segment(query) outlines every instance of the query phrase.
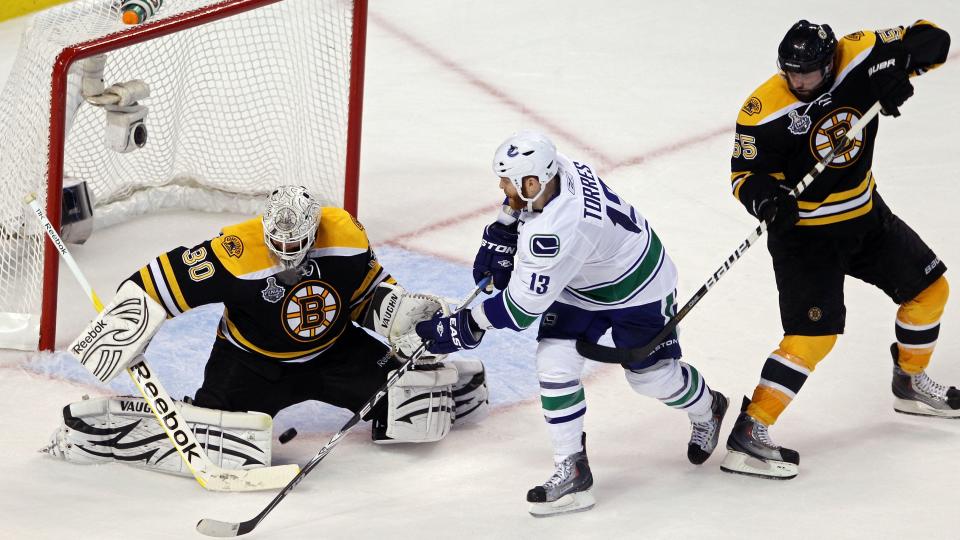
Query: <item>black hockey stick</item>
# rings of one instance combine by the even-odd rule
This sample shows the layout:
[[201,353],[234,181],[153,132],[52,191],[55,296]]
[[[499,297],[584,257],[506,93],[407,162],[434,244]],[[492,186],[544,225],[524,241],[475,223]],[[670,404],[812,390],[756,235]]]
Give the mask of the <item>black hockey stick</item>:
[[[762,221],[708,279],[685,305],[671,318],[660,332],[646,346],[634,348],[615,348],[578,340],[576,346],[577,350],[582,356],[598,362],[622,364],[644,360],[663,345],[665,340],[675,331],[676,327],[727,271],[760,237],[767,229],[768,224]],[[837,145],[819,162],[803,178],[793,189],[791,194],[797,198],[808,186],[821,173],[840,150],[848,148],[860,132],[871,122],[881,109],[880,102],[873,105],[844,135],[843,143]]]
[[[234,537],[249,533],[301,482],[309,472],[321,462],[340,441],[379,401],[388,391],[413,365],[426,349],[427,341],[415,351],[407,361],[396,370],[359,411],[354,414],[330,440],[273,499],[258,515],[251,519],[240,523],[227,522],[205,518],[200,520],[196,526],[197,531],[205,535],[215,537]],[[477,286],[457,307],[454,313],[458,312],[471,303],[486,285],[490,278],[483,278]]]

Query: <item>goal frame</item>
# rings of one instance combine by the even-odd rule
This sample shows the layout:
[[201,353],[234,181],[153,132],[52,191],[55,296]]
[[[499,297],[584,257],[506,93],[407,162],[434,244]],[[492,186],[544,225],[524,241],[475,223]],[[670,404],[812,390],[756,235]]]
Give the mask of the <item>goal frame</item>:
[[[218,3],[171,17],[135,25],[116,33],[64,48],[58,55],[53,67],[50,95],[51,105],[49,127],[49,144],[47,170],[46,214],[55,229],[60,232],[65,147],[66,141],[65,127],[67,104],[67,74],[73,63],[87,58],[151,40],[283,1],[279,0],[225,0]],[[354,5],[351,40],[351,58],[343,207],[353,215],[357,216],[363,90],[368,0],[351,0]],[[45,238],[43,254],[44,259],[39,344],[39,350],[54,350],[56,340],[59,254],[50,239]]]

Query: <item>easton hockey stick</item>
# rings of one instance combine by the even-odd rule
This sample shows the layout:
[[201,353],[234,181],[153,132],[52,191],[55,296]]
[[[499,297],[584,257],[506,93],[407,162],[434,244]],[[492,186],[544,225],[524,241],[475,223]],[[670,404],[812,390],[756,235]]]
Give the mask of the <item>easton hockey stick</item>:
[[[358,412],[356,412],[316,455],[302,469],[299,474],[290,481],[258,515],[251,519],[240,523],[228,522],[205,518],[198,522],[196,528],[202,534],[213,537],[232,537],[244,535],[252,531],[330,452],[340,441],[379,401],[398,380],[410,369],[425,350],[428,342],[424,342],[386,381]],[[454,313],[458,312],[470,304],[487,284],[491,278],[487,277],[479,282],[476,287],[457,307]]]
[[[671,318],[660,332],[645,346],[634,348],[615,348],[578,340],[576,346],[577,350],[582,356],[598,362],[623,364],[643,360],[660,347],[664,340],[673,333],[677,326],[727,271],[760,237],[767,230],[768,222],[762,221],[707,280],[686,304]],[[819,162],[815,165],[791,191],[791,196],[798,197],[815,178],[816,179],[841,148],[847,148],[861,131],[871,122],[882,108],[878,101],[844,134],[843,143],[837,145]]]
[[[195,434],[181,414],[179,408],[146,363],[146,359],[141,354],[138,361],[127,368],[127,372],[150,407],[151,411],[190,471],[201,486],[212,491],[248,491],[277,489],[287,484],[299,471],[299,467],[294,464],[244,470],[240,469],[234,470],[223,469],[212,462],[206,452],[196,439]],[[54,245],[92,302],[98,313],[102,311],[104,306],[67,249],[65,244],[37,202],[35,194],[30,194],[24,200],[38,220]]]

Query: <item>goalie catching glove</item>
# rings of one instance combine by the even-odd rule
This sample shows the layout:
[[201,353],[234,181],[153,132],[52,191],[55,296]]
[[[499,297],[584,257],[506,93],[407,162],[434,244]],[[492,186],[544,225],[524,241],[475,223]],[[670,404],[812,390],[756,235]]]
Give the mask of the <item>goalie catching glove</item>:
[[136,284],[127,280],[120,288],[114,298],[69,347],[70,353],[89,371],[102,382],[107,383],[132,364],[139,355],[143,352],[166,318],[166,310]]
[[[447,315],[451,312],[448,303],[444,299],[434,295],[407,292],[402,286],[381,282],[374,291],[363,325],[388,339],[392,353],[404,359],[410,359],[423,342],[414,331],[416,323],[429,319],[439,312]],[[424,351],[418,359],[418,363],[439,362],[444,356],[431,354]]]

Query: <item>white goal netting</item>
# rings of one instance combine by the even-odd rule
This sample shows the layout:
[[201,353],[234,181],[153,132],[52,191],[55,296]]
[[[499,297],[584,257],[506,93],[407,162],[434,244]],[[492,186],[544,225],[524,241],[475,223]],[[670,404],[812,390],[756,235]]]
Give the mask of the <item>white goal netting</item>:
[[[117,0],[79,0],[38,14],[24,37],[0,100],[0,347],[36,349],[42,292],[43,232],[22,202],[27,193],[36,193],[42,207],[46,207],[48,159],[57,141],[50,133],[51,111],[64,106],[68,124],[64,152],[63,176],[86,181],[94,200],[94,220],[99,228],[133,215],[171,207],[256,214],[264,197],[279,183],[301,183],[331,206],[343,204],[351,67],[351,38],[354,4],[351,0],[284,0],[138,44],[124,45],[131,28],[122,24]],[[108,37],[118,48],[107,53],[104,75],[106,85],[137,79],[147,82],[151,95],[139,103],[146,106],[147,145],[128,154],[110,150],[104,142],[106,119],[104,108],[82,103],[79,62],[69,71],[67,99],[51,99],[51,84],[56,75],[56,58],[67,47]],[[167,0],[147,25],[178,21],[208,9],[247,1]]]

